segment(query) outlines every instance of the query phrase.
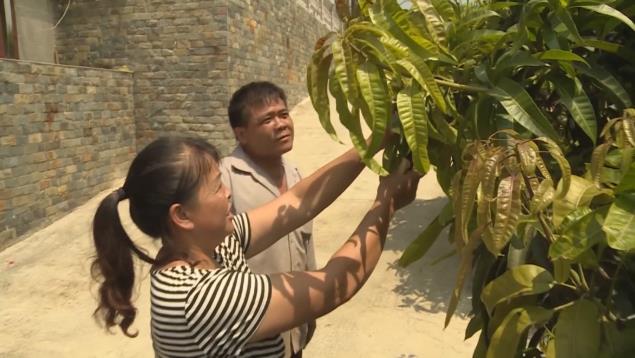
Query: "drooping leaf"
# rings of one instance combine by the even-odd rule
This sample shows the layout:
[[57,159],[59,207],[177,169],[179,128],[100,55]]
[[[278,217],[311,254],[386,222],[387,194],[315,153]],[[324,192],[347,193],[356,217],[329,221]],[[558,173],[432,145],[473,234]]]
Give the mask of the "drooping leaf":
[[350,46],[341,39],[337,38],[331,44],[331,48],[333,56],[333,61],[335,78],[338,82],[344,96],[350,103],[356,105],[359,97],[357,85],[355,79],[355,70]]
[[439,14],[432,4],[432,2],[428,0],[417,0],[416,5],[424,17],[426,21],[426,26],[428,31],[436,43],[437,43],[445,47],[447,46],[447,40],[445,28],[443,21]]
[[516,174],[502,179],[499,184],[496,202],[496,212],[493,236],[491,242],[484,241],[489,251],[497,256],[509,241],[514,233],[519,219],[521,208],[521,174]]
[[388,92],[385,79],[383,72],[370,62],[367,62],[357,67],[356,76],[362,99],[362,113],[366,116],[370,116],[366,119],[371,125],[372,138],[367,150],[367,158],[375,154],[379,149],[383,140],[386,129],[390,116],[390,100],[388,97]]
[[499,75],[511,75],[511,70],[515,70],[521,67],[542,67],[547,65],[546,63],[532,56],[526,51],[521,50],[516,52],[508,51],[500,56],[497,62],[494,67],[494,72]]
[[359,115],[359,109],[355,107],[351,111],[346,100],[344,93],[336,74],[335,70],[329,71],[329,89],[336,102],[336,109],[339,115],[340,121],[344,127],[348,130],[353,145],[359,153],[367,166],[376,173],[380,175],[387,175],[386,170],[380,166],[375,159],[369,158],[366,154],[368,150],[366,141],[362,131]]
[[555,191],[553,187],[553,183],[551,179],[546,179],[539,183],[538,189],[534,193],[534,195],[530,204],[530,209],[531,213],[537,213],[545,210],[548,206],[552,204],[555,195]]
[[563,76],[558,77],[554,77],[552,81],[556,90],[560,97],[560,101],[569,111],[574,120],[595,145],[597,138],[597,122],[594,110],[590,100],[584,90],[581,82],[576,77],[572,80]]
[[599,188],[600,186],[601,173],[604,166],[606,156],[611,146],[611,142],[607,142],[597,146],[592,152],[591,163],[591,170],[590,168],[591,177],[595,185]]
[[442,210],[440,214],[432,221],[404,251],[398,262],[400,266],[405,267],[418,260],[423,257],[438,237],[441,232],[451,221],[442,219],[451,215],[452,210],[452,206],[449,202]]
[[558,185],[556,193],[556,197],[559,198],[563,197],[569,190],[571,179],[571,169],[570,165],[559,146],[555,142],[548,138],[536,138],[535,142],[542,142],[547,149],[550,155],[555,159],[559,166],[561,173],[561,179]]
[[521,85],[508,78],[501,78],[498,82],[496,87],[490,92],[501,104],[514,120],[537,136],[544,136],[556,141],[559,140],[559,136],[552,126],[550,122],[539,107],[535,103],[532,98]]
[[554,328],[555,337],[554,342],[556,357],[561,358],[596,358],[599,350],[601,334],[600,315],[597,305],[591,301],[583,299],[575,302],[572,306],[566,308],[560,313],[559,318]]
[[479,195],[477,201],[477,227],[487,225],[483,231],[483,241],[492,242],[493,238],[493,223],[491,210],[494,200],[494,192],[496,188],[496,180],[498,176],[498,164],[504,153],[500,150],[493,150],[485,160],[485,162],[481,171],[481,182]]
[[[624,325],[626,327],[618,327],[618,324],[613,322],[603,322],[604,327],[603,331],[606,338],[606,343],[601,346],[601,350],[597,358],[634,357],[635,355],[635,340],[632,339],[635,335],[635,327],[632,323]],[[621,323],[620,326],[624,326]]]
[[481,169],[483,164],[482,159],[479,155],[475,155],[468,165],[463,178],[461,191],[460,206],[457,214],[457,225],[456,230],[459,230],[458,235],[464,243],[468,243],[468,224],[472,215],[473,207],[474,207],[477,189],[480,183]]
[[521,338],[529,327],[542,324],[550,319],[554,312],[539,306],[530,305],[513,309],[510,311],[502,322],[497,328],[491,338],[487,353],[487,358],[499,358],[514,356],[514,353],[518,350],[518,346]]
[[550,290],[553,286],[555,281],[550,273],[541,266],[527,264],[518,266],[508,270],[500,276],[488,283],[481,293],[481,300],[485,305],[490,315],[496,305],[504,301],[514,297],[539,294]]
[[403,127],[404,135],[413,154],[414,167],[421,173],[426,173],[429,169],[430,163],[427,150],[428,134],[428,119],[425,107],[425,99],[420,87],[407,86],[399,92],[397,96],[397,106],[399,117]]
[[446,102],[442,92],[436,82],[430,69],[423,60],[417,56],[412,55],[407,59],[401,59],[396,62],[396,65],[402,69],[414,79],[423,88],[428,92],[439,109],[444,113],[448,111]]
[[307,84],[311,101],[314,108],[318,114],[319,119],[323,129],[330,135],[332,139],[339,142],[336,131],[331,122],[330,113],[329,100],[327,90],[328,73],[332,58],[332,55],[322,57],[324,47],[314,54],[311,61],[308,66],[307,71]]
[[622,193],[616,197],[615,201],[611,206],[603,224],[603,229],[607,236],[609,246],[615,249],[629,252],[635,250],[635,193]]
[[444,327],[448,326],[458,304],[464,284],[465,279],[472,268],[472,264],[474,256],[474,251],[480,243],[480,239],[482,231],[486,226],[481,226],[472,233],[465,247],[461,251],[461,260],[457,274],[457,278],[446,313]]

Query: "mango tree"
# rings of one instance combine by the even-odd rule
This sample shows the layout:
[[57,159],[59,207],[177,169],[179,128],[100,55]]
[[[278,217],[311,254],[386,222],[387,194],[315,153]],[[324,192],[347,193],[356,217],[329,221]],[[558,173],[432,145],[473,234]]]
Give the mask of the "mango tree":
[[[424,173],[433,170],[449,199],[447,205],[405,251],[399,262],[405,266],[421,258],[446,227],[460,261],[454,292],[449,298],[446,325],[450,322],[467,279],[472,281],[472,312],[465,338],[480,334],[474,357],[596,357],[631,356],[635,354],[635,229],[635,110],[632,103],[635,87],[635,5],[632,1],[568,0],[490,1],[415,0],[405,9],[395,0],[359,0],[352,4],[336,0],[336,7],[344,25],[341,31],[329,33],[318,40],[307,73],[308,90],[324,130],[337,140],[328,102],[334,100],[338,116],[367,165],[380,175],[389,172],[400,157],[411,156],[415,168]],[[400,134],[387,145],[381,161],[371,157],[388,131]],[[373,133],[370,142],[364,141],[364,125]]]

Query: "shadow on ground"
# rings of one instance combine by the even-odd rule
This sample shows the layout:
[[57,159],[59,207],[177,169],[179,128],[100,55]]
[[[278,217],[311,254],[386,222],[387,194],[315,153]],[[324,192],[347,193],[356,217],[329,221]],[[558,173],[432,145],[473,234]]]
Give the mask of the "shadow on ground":
[[[392,290],[402,296],[402,307],[410,307],[417,312],[428,312],[433,313],[446,312],[448,302],[455,284],[455,279],[459,263],[459,259],[454,250],[454,246],[448,241],[448,233],[446,228],[440,235],[424,257],[406,267],[401,267],[396,260],[388,264],[388,270],[392,270],[399,279],[399,284]],[[436,216],[447,202],[447,198],[439,197],[428,200],[417,199],[412,204],[396,213],[392,223],[385,249],[398,253],[399,257],[408,246],[427,226]],[[470,310],[471,289],[468,278],[455,314],[465,318]]]

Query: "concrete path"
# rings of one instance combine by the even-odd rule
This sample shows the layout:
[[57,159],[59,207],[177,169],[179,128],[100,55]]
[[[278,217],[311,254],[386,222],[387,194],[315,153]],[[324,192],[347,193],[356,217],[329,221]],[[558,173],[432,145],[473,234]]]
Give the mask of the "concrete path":
[[[134,326],[139,332],[138,338],[130,339],[116,331],[107,335],[90,316],[95,307],[95,284],[90,281],[90,261],[92,253],[90,221],[103,192],[55,223],[0,253],[0,357],[153,357],[149,333],[149,292],[146,266],[138,267],[142,278],[137,295],[138,318]],[[452,249],[445,238],[440,238],[426,258],[405,269],[397,267],[395,263],[408,243],[431,221],[446,200],[432,174],[422,178],[416,202],[398,214],[393,222],[385,252],[375,272],[362,290],[349,302],[318,321],[318,328],[311,344],[305,352],[305,357],[351,357],[470,357],[477,339],[463,341],[469,304],[465,298],[459,305],[457,313],[449,327],[443,331],[443,323],[447,301],[454,284],[458,262],[455,256],[433,266],[429,262]],[[356,227],[374,197],[377,178],[367,169],[340,198],[317,218],[314,225],[318,264],[323,264]],[[348,148],[331,140],[323,131],[309,102],[305,100],[292,110],[296,128],[295,149],[288,156],[307,175]],[[130,223],[125,202],[119,208],[126,229],[136,242],[154,252],[157,248]],[[340,130],[340,137],[345,138],[345,132]]]

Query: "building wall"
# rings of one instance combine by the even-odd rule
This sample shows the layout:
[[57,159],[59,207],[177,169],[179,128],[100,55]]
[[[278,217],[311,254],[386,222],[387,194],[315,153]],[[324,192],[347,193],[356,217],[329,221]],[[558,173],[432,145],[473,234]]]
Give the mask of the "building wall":
[[9,245],[22,236],[56,220],[97,193],[111,187],[126,174],[127,167],[135,152],[135,144],[132,93],[132,73],[107,70],[54,65],[11,60],[0,60],[0,249]]
[[279,1],[229,0],[228,34],[229,38],[229,66],[228,85],[231,93],[247,82],[258,80],[268,80],[276,83],[285,89],[289,97],[289,105],[293,105],[306,96],[306,67],[313,51],[315,41],[332,29],[338,29],[340,24],[335,11],[333,0],[301,0]]
[[208,139],[226,154],[234,145],[234,136],[227,122],[226,107],[231,93],[241,85],[251,80],[270,80],[278,83],[289,92],[291,105],[306,95],[305,82],[305,69],[316,38],[337,22],[331,0],[256,1],[252,0],[126,0],[112,1],[74,0],[57,33],[57,51],[60,63],[107,68],[126,66],[135,73],[134,100],[138,142],[140,146],[162,134],[198,135]]
[[134,104],[138,145],[142,146],[160,135],[173,134],[202,136],[218,146],[223,152],[227,152],[234,142],[233,136],[225,119],[227,91],[227,32],[226,27],[227,7],[224,1],[210,0],[128,0],[111,1],[74,0],[71,7],[58,32],[57,52],[61,63],[110,68],[124,65],[134,72]]

